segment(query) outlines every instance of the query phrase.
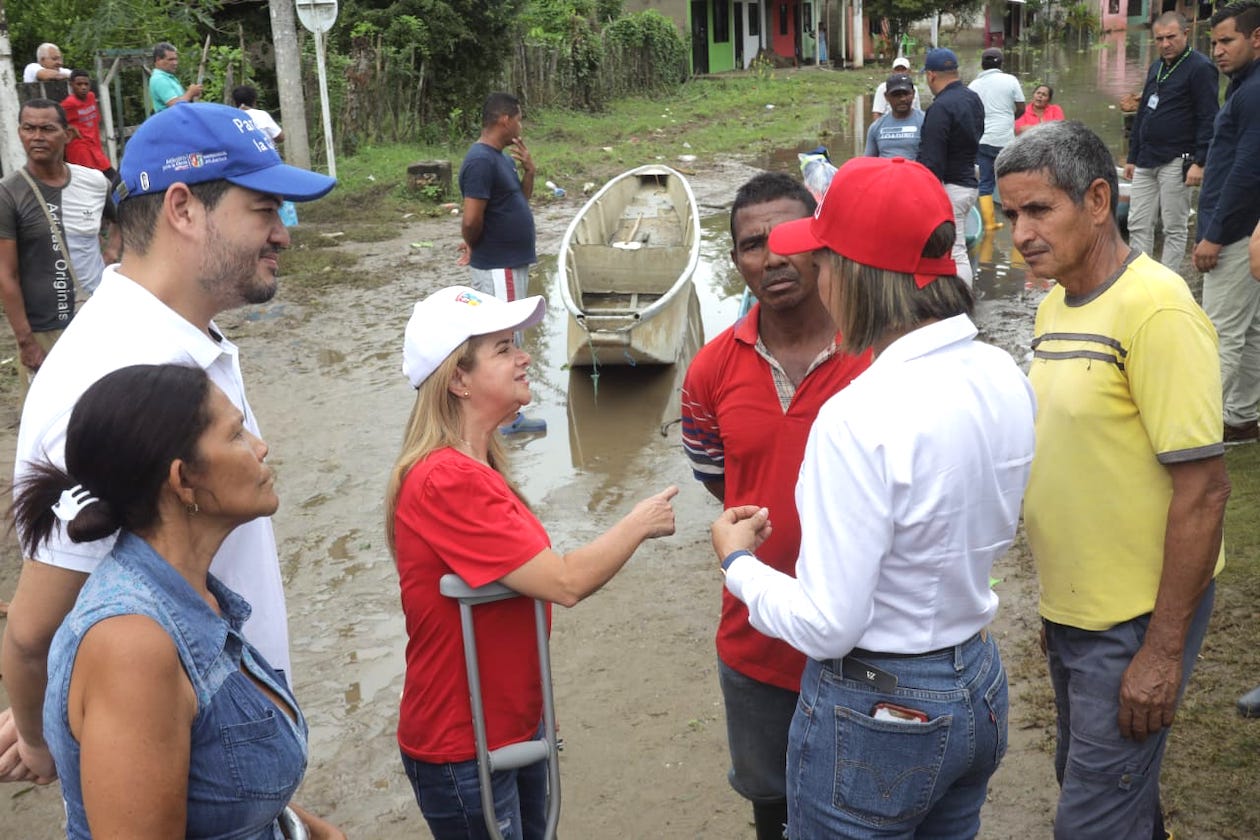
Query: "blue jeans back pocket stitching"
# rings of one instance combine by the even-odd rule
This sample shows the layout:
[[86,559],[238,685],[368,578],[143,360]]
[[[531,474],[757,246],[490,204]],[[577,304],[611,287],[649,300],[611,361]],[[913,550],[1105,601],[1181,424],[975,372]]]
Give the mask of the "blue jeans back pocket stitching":
[[[833,802],[835,808],[873,826],[883,826],[918,819],[931,808],[933,791],[944,761],[953,715],[944,715],[924,723],[908,723],[875,720],[869,716],[839,705],[835,710],[835,756]],[[878,750],[864,748],[863,740],[867,736],[878,742]],[[897,795],[904,790],[909,795]]]

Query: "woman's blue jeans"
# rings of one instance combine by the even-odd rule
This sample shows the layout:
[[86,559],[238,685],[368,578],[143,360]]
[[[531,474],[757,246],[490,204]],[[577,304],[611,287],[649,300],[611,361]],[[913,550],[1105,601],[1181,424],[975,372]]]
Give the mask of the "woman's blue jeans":
[[[405,771],[412,784],[417,801],[435,840],[487,840],[490,836],[485,825],[476,760],[454,763],[436,764],[419,761],[403,754],[402,759]],[[517,770],[496,772],[491,776],[497,825],[504,840],[542,840],[546,822],[547,762],[539,762]]]
[[[789,836],[794,840],[821,840],[835,838],[936,838],[951,840],[976,837],[989,780],[1005,752],[1007,742],[1008,684],[995,641],[986,632],[940,652],[905,658],[874,654],[855,658],[897,677],[897,686],[885,693],[866,683],[842,677],[840,660],[808,660],[803,676],[800,701],[789,734],[788,767]],[[874,706],[889,703],[926,713],[925,723],[874,719]]]

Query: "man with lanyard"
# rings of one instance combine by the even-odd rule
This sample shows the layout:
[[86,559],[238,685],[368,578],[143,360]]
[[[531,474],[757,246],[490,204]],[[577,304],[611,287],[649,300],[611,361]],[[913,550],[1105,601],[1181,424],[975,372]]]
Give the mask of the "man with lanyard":
[[958,269],[957,275],[971,287],[973,273],[965,242],[966,218],[978,199],[978,181],[975,171],[980,139],[984,132],[985,122],[984,107],[979,96],[961,83],[956,54],[947,48],[935,48],[927,53],[925,67],[928,84],[936,99],[926,112],[921,134],[918,161],[927,167],[943,184],[953,206],[955,217],[956,239],[952,253]]
[[1223,415],[1225,444],[1251,443],[1259,439],[1260,395],[1260,284],[1253,279],[1249,267],[1248,240],[1260,219],[1260,81],[1260,1],[1243,0],[1221,8],[1211,17],[1213,54],[1219,69],[1231,78],[1207,156],[1196,227],[1198,241],[1193,252],[1194,266],[1203,272],[1203,306],[1220,336],[1220,366],[1224,398]]
[[[731,211],[732,261],[758,301],[745,317],[704,346],[689,366],[682,390],[683,445],[696,477],[725,508],[763,500],[777,511],[774,533],[761,548],[760,557],[784,574],[793,574],[801,537],[793,495],[809,432],[820,406],[870,365],[871,353],[854,356],[839,351],[835,324],[818,295],[817,270],[810,253],[789,259],[769,250],[769,232],[780,222],[810,217],[816,201],[799,182],[782,173],[762,173],[739,188]],[[746,606],[724,589],[717,639],[719,681],[725,704],[731,765],[728,776],[733,789],[752,802],[757,840],[781,840],[787,816],[786,768],[788,731],[796,706],[805,657],[786,643],[763,635],[750,625]]]
[[1218,108],[1219,75],[1209,59],[1188,46],[1186,18],[1172,10],[1161,15],[1151,27],[1161,58],[1152,64],[1144,86],[1130,136],[1130,148],[1123,176],[1133,182],[1128,219],[1129,245],[1154,257],[1154,234],[1157,217],[1162,223],[1164,238],[1159,262],[1180,273],[1186,250],[1191,187],[1200,185]]

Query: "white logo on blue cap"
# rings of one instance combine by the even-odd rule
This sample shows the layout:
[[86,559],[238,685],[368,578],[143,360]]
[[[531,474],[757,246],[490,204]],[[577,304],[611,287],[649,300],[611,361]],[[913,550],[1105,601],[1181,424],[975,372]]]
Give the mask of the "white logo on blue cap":
[[139,179],[141,192],[147,191],[149,188],[149,177],[147,171],[141,171]]

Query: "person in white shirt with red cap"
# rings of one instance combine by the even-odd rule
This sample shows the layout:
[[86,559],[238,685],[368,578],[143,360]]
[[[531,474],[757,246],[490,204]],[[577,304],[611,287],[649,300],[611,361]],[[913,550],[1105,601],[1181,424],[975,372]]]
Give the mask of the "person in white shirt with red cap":
[[769,533],[773,512],[753,505],[729,508],[711,527],[728,589],[748,606],[752,626],[796,647],[808,656],[789,738],[787,781],[790,837],[922,836],[975,837],[989,779],[1005,752],[1008,703],[1006,679],[995,641],[987,631],[999,603],[989,584],[991,567],[1013,541],[1033,454],[1035,401],[1029,383],[1006,352],[977,341],[970,292],[949,256],[954,238],[952,205],[939,182],[923,165],[903,159],[859,157],[840,167],[814,218],[781,224],[771,232],[769,246],[777,254],[816,252],[821,295],[833,314],[847,352],[875,351],[872,366],[822,406],[809,437],[795,497],[803,534],[794,578],[765,565],[753,553]]

